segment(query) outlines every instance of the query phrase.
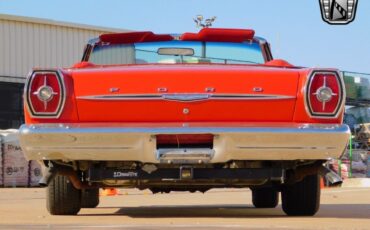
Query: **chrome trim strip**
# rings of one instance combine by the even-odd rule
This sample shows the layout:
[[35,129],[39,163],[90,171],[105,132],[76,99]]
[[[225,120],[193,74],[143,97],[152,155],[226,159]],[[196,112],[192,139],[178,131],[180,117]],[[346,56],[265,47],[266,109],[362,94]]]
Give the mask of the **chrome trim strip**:
[[[82,150],[91,149],[91,147],[85,146],[74,147],[66,146],[59,147],[57,146],[58,147],[53,147],[53,149],[60,150]],[[104,146],[96,146],[98,147],[94,147],[94,149],[109,150],[125,150],[133,148],[131,147],[127,147],[123,146],[118,147]],[[34,149],[43,150],[47,150],[48,148],[41,147],[37,147]]]
[[108,100],[106,101],[114,100],[157,100],[162,98],[160,94],[103,94],[105,95],[101,95],[81,96],[77,96],[76,99],[87,100]]
[[296,99],[296,96],[283,95],[265,94],[215,94],[211,96],[211,99],[216,99],[225,100],[229,99],[230,100],[279,100]]
[[75,98],[82,100],[104,100],[108,101],[117,100],[121,101],[130,100],[163,100],[172,101],[187,102],[207,100],[281,100],[296,99],[296,96],[283,95],[265,94],[220,94],[188,93],[176,93],[172,94],[108,94],[98,95],[78,96]]
[[325,147],[320,147],[310,146],[306,147],[296,146],[291,146],[273,147],[268,147],[250,146],[237,146],[238,148],[243,149],[266,149],[270,150],[287,149],[297,149],[295,150],[304,149],[317,149],[326,150],[335,149],[335,147],[329,147],[331,146]]

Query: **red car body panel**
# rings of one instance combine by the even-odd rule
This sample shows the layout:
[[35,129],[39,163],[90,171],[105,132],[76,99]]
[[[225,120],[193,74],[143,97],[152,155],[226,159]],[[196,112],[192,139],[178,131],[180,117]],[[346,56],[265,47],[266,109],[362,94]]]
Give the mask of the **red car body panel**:
[[[305,108],[304,97],[309,69],[282,68],[258,66],[222,65],[166,65],[150,65],[112,66],[105,67],[93,66],[63,70],[63,77],[66,83],[67,97],[66,105],[59,119],[32,118],[25,109],[26,123],[79,122],[201,122],[205,121],[216,122],[282,122],[341,123],[342,115],[336,118],[324,119],[310,118]],[[274,95],[288,97],[284,99],[274,99],[204,100],[188,102],[161,100],[87,100],[82,98],[87,96],[108,95],[148,95],[159,94],[158,89],[166,87],[168,94],[205,94],[208,87],[214,89],[213,95]],[[110,88],[118,88],[118,92],[110,92]],[[254,88],[261,88],[263,92],[254,92]],[[184,114],[183,109],[188,109],[190,113]]]
[[[72,75],[74,80],[76,98],[92,95],[122,94],[127,95],[144,95],[159,94],[158,89],[166,87],[168,94],[205,94],[207,88],[214,88],[213,95],[261,94],[289,96],[294,98],[283,100],[264,100],[264,106],[260,106],[261,100],[212,100],[185,102],[158,100],[108,100],[104,101],[94,100],[77,99],[77,104],[80,121],[97,122],[101,121],[124,122],[161,121],[159,122],[207,121],[292,121],[299,75],[296,71],[270,70],[265,70],[257,67],[249,68],[235,66],[231,67],[217,66],[170,66],[151,65],[147,66],[114,67],[88,70],[75,70]],[[110,93],[109,89],[113,87],[118,88],[119,92]],[[263,88],[263,92],[253,92],[254,87]],[[184,108],[189,110],[188,114],[183,113]]]

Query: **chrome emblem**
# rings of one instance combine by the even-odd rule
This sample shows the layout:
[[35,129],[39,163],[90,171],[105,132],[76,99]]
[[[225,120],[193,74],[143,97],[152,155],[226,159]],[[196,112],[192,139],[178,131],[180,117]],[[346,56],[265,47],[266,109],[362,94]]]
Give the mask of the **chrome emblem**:
[[210,95],[208,94],[166,94],[162,95],[163,99],[169,100],[180,101],[193,101],[204,100],[209,99]]
[[255,92],[263,92],[264,89],[261,87],[254,87],[253,90]]
[[351,22],[355,19],[356,10],[357,8],[357,4],[358,0],[319,0],[322,15],[322,19],[326,22],[330,24],[334,24],[338,25],[342,24],[347,24]]
[[207,87],[206,89],[205,87],[205,92],[212,93],[210,92],[215,92],[215,88],[211,87]]
[[120,89],[115,87],[113,87],[109,89],[109,92],[114,93],[115,92],[119,92]]
[[161,87],[156,90],[159,92],[167,92],[168,90],[168,89],[164,87]]

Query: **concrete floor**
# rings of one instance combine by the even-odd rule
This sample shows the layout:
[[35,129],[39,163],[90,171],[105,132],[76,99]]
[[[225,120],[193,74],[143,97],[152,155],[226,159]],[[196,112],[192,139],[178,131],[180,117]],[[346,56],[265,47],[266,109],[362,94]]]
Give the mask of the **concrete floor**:
[[204,194],[180,192],[153,195],[148,191],[140,191],[133,189],[120,189],[118,196],[101,197],[101,204],[96,209],[82,209],[78,216],[50,216],[45,207],[45,190],[41,188],[0,188],[0,228],[5,229],[24,228],[40,229],[38,228],[105,229],[182,229],[186,228],[193,229],[244,229],[248,228],[257,229],[273,228],[278,229],[370,229],[370,188],[345,188],[323,189],[322,194],[321,210],[313,217],[286,217],[282,211],[280,205],[274,209],[254,209],[251,204],[251,192],[247,189],[224,189],[212,190]]

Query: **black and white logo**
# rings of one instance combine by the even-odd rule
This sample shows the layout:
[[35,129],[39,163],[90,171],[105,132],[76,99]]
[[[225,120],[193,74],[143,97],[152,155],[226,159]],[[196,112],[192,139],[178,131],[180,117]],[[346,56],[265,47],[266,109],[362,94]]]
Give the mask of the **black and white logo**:
[[343,24],[347,24],[351,22],[355,19],[356,10],[357,8],[357,4],[358,0],[319,0],[323,20],[328,23],[331,24]]

